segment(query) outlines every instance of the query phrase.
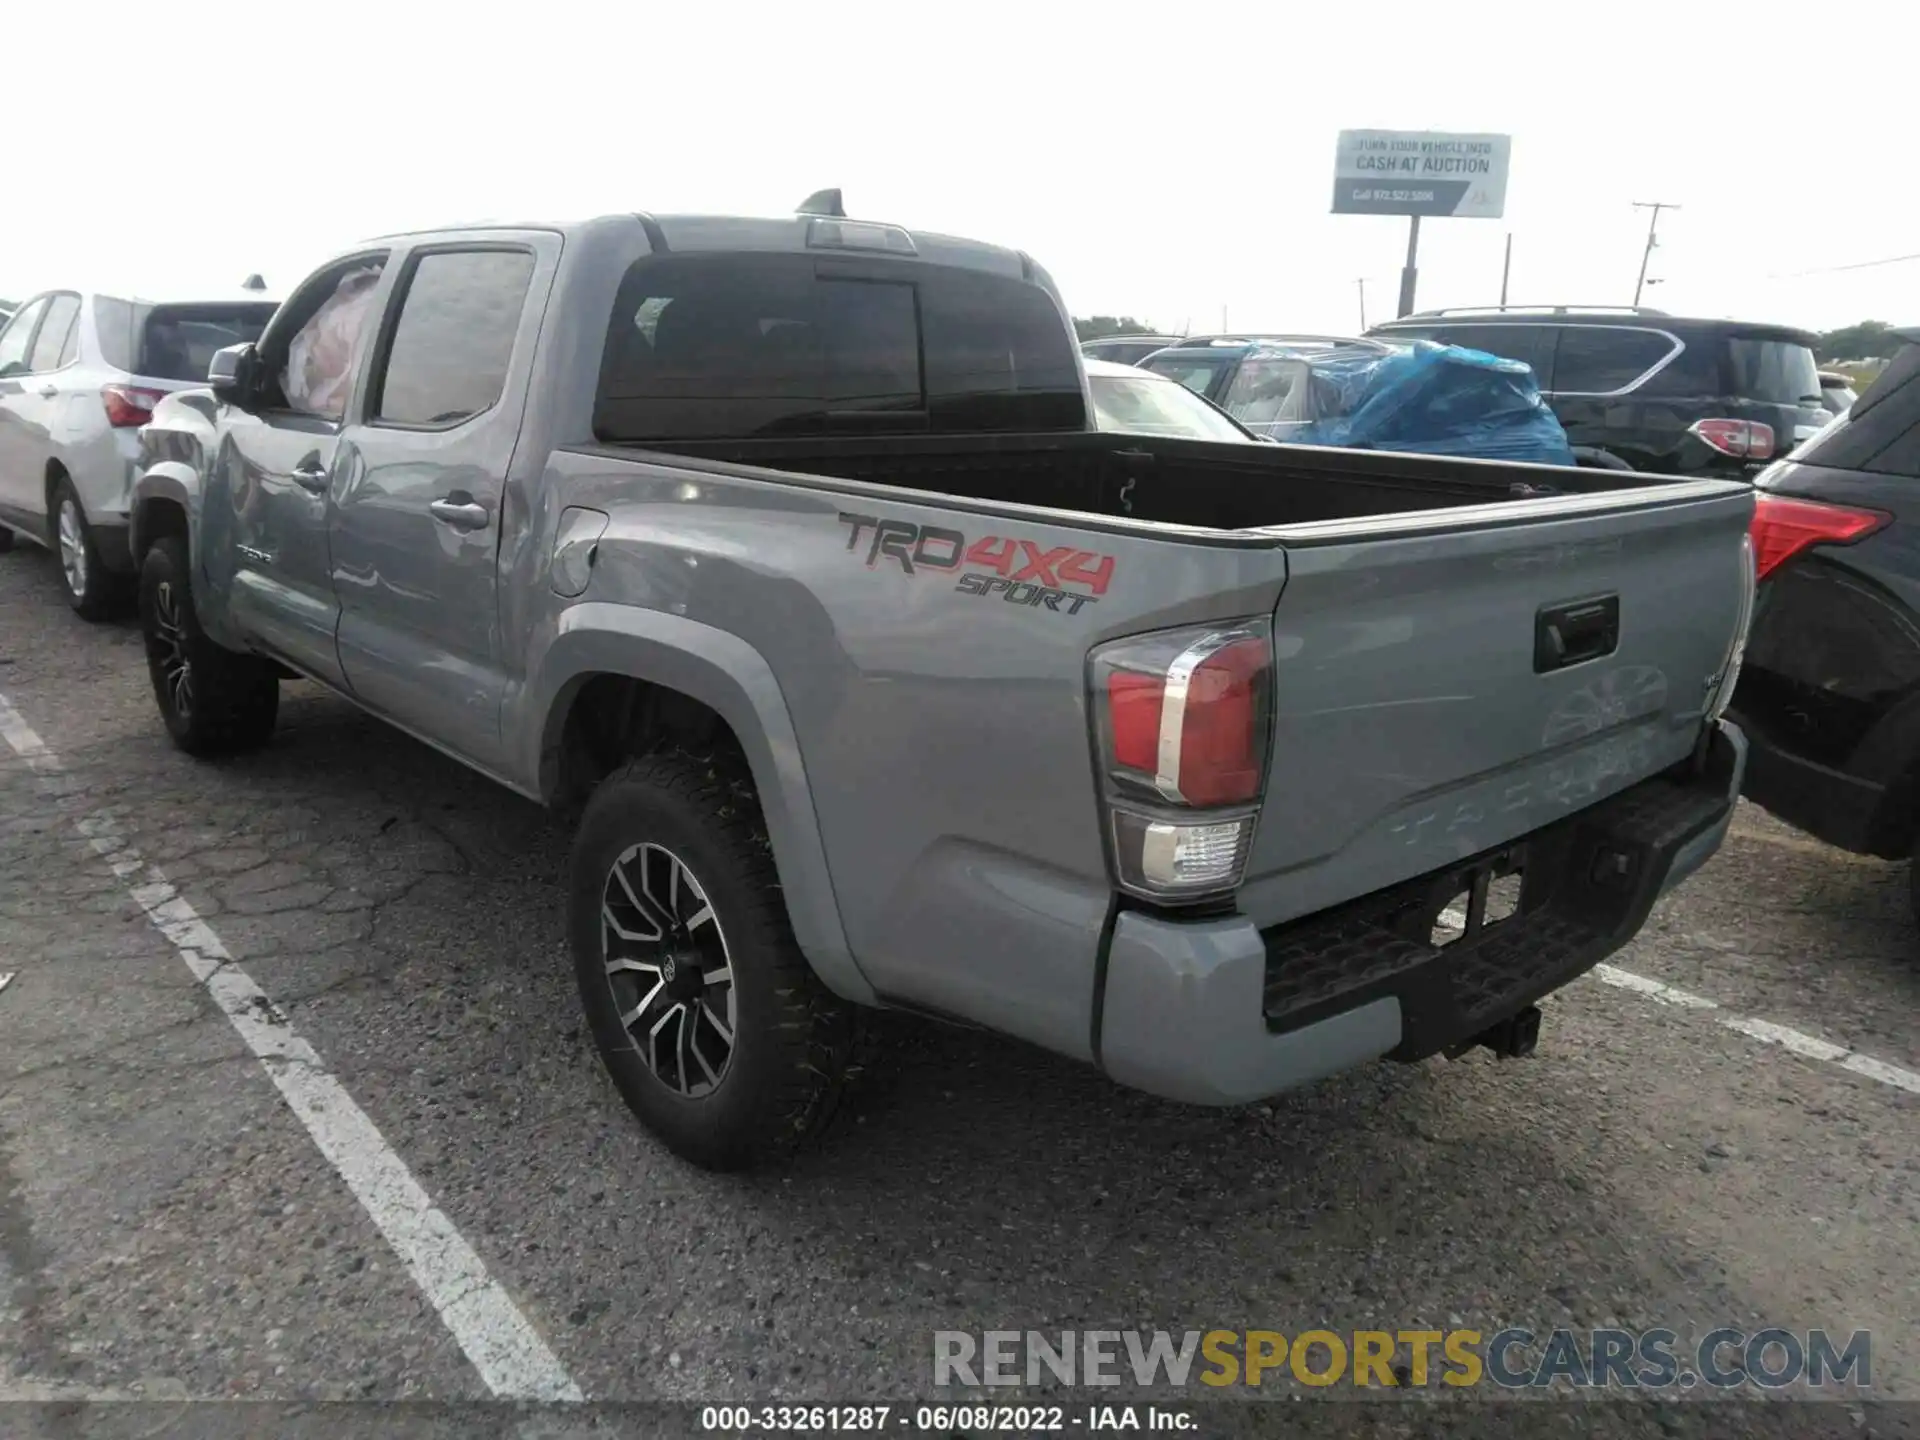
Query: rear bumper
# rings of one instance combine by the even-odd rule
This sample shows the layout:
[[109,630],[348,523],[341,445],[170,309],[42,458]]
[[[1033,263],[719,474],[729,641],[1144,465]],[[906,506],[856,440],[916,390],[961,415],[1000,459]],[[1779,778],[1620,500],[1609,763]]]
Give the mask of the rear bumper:
[[[1700,769],[1661,775],[1506,846],[1264,933],[1243,916],[1188,923],[1127,911],[1115,923],[1100,1006],[1100,1064],[1118,1082],[1183,1102],[1217,1105],[1251,1102],[1380,1056],[1412,1061],[1457,1048],[1585,972],[1634,937],[1657,899],[1704,864],[1724,839],[1745,769],[1746,741],[1736,726],[1718,727]],[[1429,940],[1436,915],[1491,874],[1516,869],[1523,875],[1518,907],[1511,916],[1437,948]]]
[[1755,729],[1750,732],[1751,752],[1744,783],[1745,795],[1771,814],[1829,844],[1854,853],[1875,854],[1874,831],[1887,787],[1792,754]]

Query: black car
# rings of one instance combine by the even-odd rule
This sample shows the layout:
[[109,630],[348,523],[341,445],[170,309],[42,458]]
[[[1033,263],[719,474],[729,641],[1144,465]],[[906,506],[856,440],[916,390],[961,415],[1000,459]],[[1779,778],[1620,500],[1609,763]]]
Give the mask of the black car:
[[[1913,854],[1920,829],[1920,490],[1920,329],[1898,332],[1907,345],[1849,410],[1793,456],[1770,467],[1758,478],[1753,534],[1758,586],[1752,627],[1731,710],[1751,742],[1744,793],[1777,816],[1842,849],[1891,859]],[[1920,880],[1915,876],[1916,915],[1920,915]]]
[[1528,363],[1582,464],[1664,473],[1744,478],[1818,431],[1828,420],[1810,332],[1773,325],[1677,317],[1650,309],[1565,306],[1435,310],[1384,323],[1367,332],[1377,338],[1432,339]]

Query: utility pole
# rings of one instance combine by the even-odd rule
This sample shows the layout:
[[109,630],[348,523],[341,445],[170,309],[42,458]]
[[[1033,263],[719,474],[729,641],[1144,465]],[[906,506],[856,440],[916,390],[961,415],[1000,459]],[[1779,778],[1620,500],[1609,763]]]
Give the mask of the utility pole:
[[1677,210],[1681,206],[1668,202],[1632,202],[1633,208],[1645,208],[1651,211],[1649,227],[1633,301],[1635,308],[1639,306],[1642,292],[1647,281],[1647,269],[1651,254],[1657,243],[1656,234],[1659,213],[1664,209]]
[[1512,233],[1508,231],[1505,241],[1505,255],[1504,259],[1499,304],[1501,309],[1506,309],[1508,302],[1508,285],[1510,274],[1512,251]]
[[1360,330],[1363,334],[1367,328],[1365,290],[1366,280],[1363,276],[1356,280],[1359,294]]
[[1420,216],[1416,214],[1410,217],[1406,262],[1401,274],[1398,309],[1398,317],[1404,317],[1413,313],[1417,278],[1417,254],[1420,224]]

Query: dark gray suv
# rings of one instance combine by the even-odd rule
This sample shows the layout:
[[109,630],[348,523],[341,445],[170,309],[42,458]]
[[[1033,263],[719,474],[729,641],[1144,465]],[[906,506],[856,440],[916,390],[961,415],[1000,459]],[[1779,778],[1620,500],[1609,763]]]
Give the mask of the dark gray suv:
[[1435,310],[1388,322],[1367,332],[1376,338],[1430,339],[1529,363],[1583,465],[1664,473],[1744,478],[1819,431],[1828,421],[1811,333],[1776,325],[1677,317],[1649,308],[1564,306]]

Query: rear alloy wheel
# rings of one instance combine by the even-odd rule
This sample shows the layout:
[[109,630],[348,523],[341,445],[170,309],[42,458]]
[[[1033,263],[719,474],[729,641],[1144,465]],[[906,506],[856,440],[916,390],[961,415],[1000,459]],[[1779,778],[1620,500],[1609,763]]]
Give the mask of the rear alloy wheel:
[[672,1151],[710,1170],[741,1169],[783,1156],[826,1130],[851,1070],[861,1017],[821,985],[795,940],[751,783],[736,765],[680,754],[656,754],[631,761],[601,782],[585,810],[574,845],[569,892],[569,929],[581,998],[601,1059],[629,1107]]
[[181,538],[166,536],[155,542],[143,561],[140,578],[139,605],[144,645],[155,698],[171,737],[181,749],[199,756],[233,753],[258,747],[270,737],[277,718],[278,678],[272,666],[261,658],[228,650],[207,637],[200,628],[190,592],[186,544]]
[[70,480],[63,478],[55,489],[51,529],[62,572],[63,586],[70,606],[85,619],[97,621],[112,617],[123,606],[127,591],[123,578],[110,572],[101,561],[80,501]]
[[628,848],[613,864],[602,893],[602,954],[621,1023],[646,1067],[663,1086],[692,1100],[714,1093],[730,1068],[738,1019],[730,958],[724,932],[698,879],[680,857],[663,846],[648,842]]

